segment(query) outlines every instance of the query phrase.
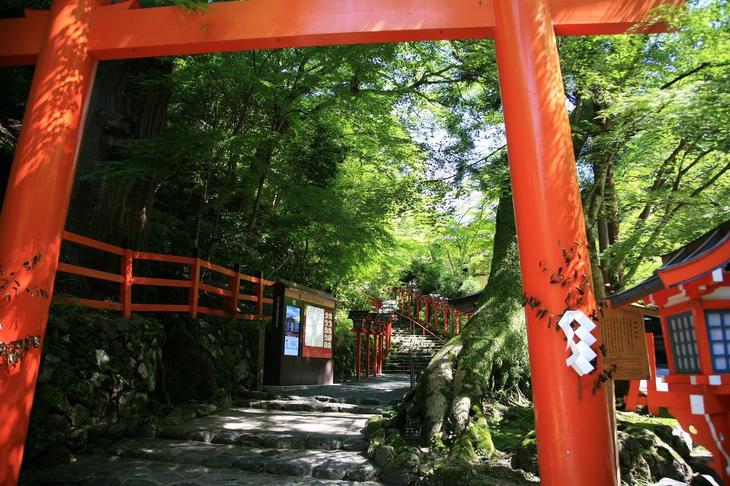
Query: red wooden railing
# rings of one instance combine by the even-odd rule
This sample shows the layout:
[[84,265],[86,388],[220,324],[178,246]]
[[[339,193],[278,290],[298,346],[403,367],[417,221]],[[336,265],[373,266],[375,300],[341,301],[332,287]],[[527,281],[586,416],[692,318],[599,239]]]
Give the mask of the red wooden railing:
[[461,333],[462,317],[469,319],[473,313],[463,313],[458,309],[450,305],[446,299],[430,295],[426,295],[413,289],[397,288],[393,290],[397,297],[400,313],[418,324],[422,329],[424,336],[427,331],[443,336],[456,335]]
[[[120,274],[112,273],[62,262],[58,263],[58,271],[61,272],[119,284],[119,301],[94,299],[63,295],[54,295],[54,301],[100,309],[119,311],[126,317],[130,317],[132,312],[180,312],[187,313],[196,318],[200,313],[247,320],[256,320],[270,317],[264,315],[264,305],[273,303],[272,299],[264,296],[264,288],[274,285],[273,281],[240,273],[198,258],[145,252],[122,248],[69,232],[64,232],[63,239],[68,242],[118,256],[120,260]],[[133,302],[132,295],[135,286],[150,286],[188,289],[187,303],[182,304]],[[134,261],[164,262],[188,266],[190,279],[181,279],[146,277],[134,274]],[[214,308],[212,304],[207,306],[200,305],[200,293],[224,297],[222,308]],[[228,284],[221,286],[201,281],[202,270],[207,270],[209,275],[223,276]],[[251,283],[254,287],[253,294],[241,293],[241,281]],[[250,302],[254,304],[253,313],[240,311],[240,302]]]

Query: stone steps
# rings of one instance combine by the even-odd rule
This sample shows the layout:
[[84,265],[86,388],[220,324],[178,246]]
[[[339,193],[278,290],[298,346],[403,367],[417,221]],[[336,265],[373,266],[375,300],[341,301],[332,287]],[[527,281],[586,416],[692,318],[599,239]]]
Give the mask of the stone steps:
[[[236,403],[237,407],[218,411],[213,408],[202,409],[199,417],[187,416],[183,420],[164,421],[155,438],[132,438],[118,441],[89,455],[78,456],[76,461],[65,465],[23,472],[20,484],[29,485],[61,484],[130,486],[141,485],[211,486],[215,485],[286,486],[311,485],[330,486],[377,486],[378,469],[366,457],[368,442],[362,431],[368,419],[386,404],[406,393],[408,385],[404,377],[388,376],[360,382],[298,390],[298,395],[264,392],[246,392]],[[323,391],[334,396],[324,396]]]
[[229,468],[219,468],[193,464],[180,464],[168,462],[103,456],[84,456],[70,466],[59,466],[46,469],[20,482],[25,485],[67,485],[112,486],[125,485],[152,486],[161,484],[170,485],[200,486],[221,485],[270,486],[381,486],[381,482],[369,481],[330,480],[309,476],[285,476],[259,472],[250,472],[237,467]]
[[368,414],[373,414],[382,413],[383,409],[370,406],[366,406],[344,403],[339,403],[319,402],[315,400],[296,399],[294,400],[254,400],[242,401],[239,405],[251,408],[267,410],[298,411],[313,411],[339,413]]
[[238,394],[237,398],[243,403],[247,400],[312,400],[323,403],[330,403],[347,404],[369,406],[377,406],[382,405],[382,401],[374,398],[360,397],[333,397],[321,395],[301,396],[294,394],[280,394],[264,391],[245,391]]
[[442,341],[428,334],[422,334],[420,333],[412,334],[409,328],[401,328],[397,325],[393,328],[391,340],[391,349],[384,364],[383,373],[390,374],[410,373],[411,365],[411,360],[413,360],[415,374],[420,374],[428,365],[433,356],[444,346]]
[[281,449],[312,449],[361,451],[367,449],[367,441],[361,432],[370,415],[338,412],[286,411],[275,411],[259,409],[234,408],[221,413],[199,418],[183,425],[163,428],[157,436],[170,439]]
[[333,480],[368,481],[375,479],[377,471],[369,462],[365,455],[359,452],[345,451],[259,448],[225,444],[213,444],[190,441],[179,441],[160,439],[146,440],[136,439],[123,442],[115,446],[114,455],[124,458],[226,469],[239,469],[244,471],[282,476],[310,477]]
[[373,405],[380,405],[380,402],[376,400],[362,400],[369,405],[364,405],[360,403],[348,403],[343,400],[322,401],[318,399],[320,397],[284,397],[272,400],[245,399],[236,401],[236,406],[265,410],[286,410],[296,412],[318,412],[341,413],[354,413],[375,414],[382,413],[384,409]]

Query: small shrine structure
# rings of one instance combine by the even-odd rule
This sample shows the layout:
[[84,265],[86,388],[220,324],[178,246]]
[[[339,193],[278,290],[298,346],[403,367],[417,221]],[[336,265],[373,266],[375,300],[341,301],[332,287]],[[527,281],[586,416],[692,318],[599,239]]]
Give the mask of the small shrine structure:
[[283,279],[274,284],[274,292],[272,324],[267,327],[264,380],[266,386],[320,385],[333,383],[333,351],[335,296]]
[[684,430],[689,432],[693,440],[707,448],[714,455],[711,465],[718,473],[725,484],[730,484],[730,221],[727,221],[694,241],[662,257],[662,264],[651,277],[632,288],[608,297],[611,308],[619,308],[640,300],[658,308],[666,347],[669,374],[663,378],[668,391],[657,395],[654,406],[664,408],[679,421]]

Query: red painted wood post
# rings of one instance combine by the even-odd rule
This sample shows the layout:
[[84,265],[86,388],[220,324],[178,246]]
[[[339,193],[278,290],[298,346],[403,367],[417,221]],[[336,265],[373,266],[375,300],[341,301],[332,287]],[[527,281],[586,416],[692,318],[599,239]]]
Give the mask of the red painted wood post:
[[[565,264],[564,247],[578,241],[579,269],[592,283],[583,211],[555,34],[548,0],[494,0],[496,54],[505,122],[523,288],[526,294],[538,298],[549,313],[560,315],[564,307],[568,288],[551,285],[539,262],[554,268]],[[567,354],[564,339],[531,309],[526,309],[528,338],[540,477],[542,486],[564,485],[567,478],[573,484],[611,486],[619,482],[614,449],[614,432],[608,406],[606,387],[592,388],[603,367],[600,351],[594,375],[580,377],[566,363]],[[580,310],[588,316],[597,309],[593,290],[588,286]],[[601,342],[600,326],[592,333]]]
[[385,334],[381,332],[380,339],[380,350],[379,371],[381,375],[383,371],[384,358],[385,344]]
[[416,320],[420,321],[421,317],[421,302],[422,296],[420,295],[418,295],[416,299]]
[[127,249],[125,244],[124,253],[121,257],[121,270],[122,282],[120,286],[120,302],[122,309],[123,318],[130,318],[132,310],[132,300],[133,282],[134,278],[133,273],[134,254],[133,250]]
[[372,338],[372,344],[371,365],[371,369],[373,377],[377,376],[377,334],[373,333]]
[[461,313],[459,310],[455,310],[456,318],[456,324],[455,322],[456,328],[456,334],[458,335],[460,334],[461,320]]
[[385,348],[385,332],[382,332],[380,338],[380,362],[379,364],[380,372],[382,375],[383,369],[384,360]]
[[647,385],[647,405],[649,414],[656,416],[659,416],[659,406],[655,404],[657,400],[656,371],[656,359],[654,339],[654,334],[650,332],[646,334],[647,349],[649,356],[649,379]]
[[357,329],[356,333],[357,335],[356,339],[357,357],[356,371],[357,373],[357,380],[360,381],[361,379],[361,331]]
[[369,331],[365,334],[366,340],[366,359],[365,376],[367,379],[370,375],[370,355],[371,355],[370,351],[371,345],[370,333]]
[[[98,0],[53,0],[46,25],[39,40],[40,49],[4,199],[0,221],[0,267],[6,272],[15,272],[21,292],[9,301],[3,299],[0,308],[0,340],[7,342],[38,336],[43,344],[55,277],[87,108],[90,100],[97,63],[88,53],[91,21],[99,4]],[[13,485],[18,481],[41,355],[40,350],[34,349],[25,354],[21,362],[12,370],[0,369],[0,485]],[[35,288],[47,292],[49,299],[43,299],[22,290]],[[37,259],[31,271],[23,263]]]
[[371,361],[370,366],[371,364],[371,376],[377,376],[377,369],[376,365],[377,357],[377,345],[376,347],[377,339],[377,335],[372,333],[372,342]]
[[263,316],[264,301],[263,303],[264,295],[264,276],[262,271],[258,271],[257,276],[258,280],[256,284],[256,294],[257,300],[255,306],[255,314],[257,319],[261,319]]
[[238,313],[238,307],[240,291],[240,264],[236,264],[234,267],[235,274],[229,278],[229,289],[232,294],[231,298],[229,302],[229,309],[234,319]]
[[376,372],[375,374],[376,376],[380,374],[380,360],[381,348],[380,346],[381,336],[379,332],[375,337],[375,347],[376,347],[374,367],[375,367]]
[[445,334],[448,334],[449,328],[449,322],[450,314],[449,309],[447,306],[444,310],[444,330]]
[[189,291],[189,301],[191,316],[193,318],[197,318],[198,313],[199,291],[201,268],[201,261],[198,257],[198,249],[194,249],[194,261],[191,270],[191,287]]
[[398,289],[398,293],[400,302],[399,301],[400,307],[400,311],[402,315],[404,313],[405,305],[405,297],[404,292],[402,289]]

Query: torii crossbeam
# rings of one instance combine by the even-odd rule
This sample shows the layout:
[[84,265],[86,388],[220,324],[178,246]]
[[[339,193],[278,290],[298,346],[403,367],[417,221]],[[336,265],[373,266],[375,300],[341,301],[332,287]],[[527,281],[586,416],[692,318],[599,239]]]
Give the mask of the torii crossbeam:
[[[548,312],[558,314],[565,308],[568,289],[549,284],[542,266],[559,267],[566,258],[562,245],[577,243],[575,251],[581,258],[577,268],[590,279],[584,222],[555,35],[621,34],[644,22],[652,7],[680,0],[250,0],[209,5],[205,12],[189,12],[177,7],[141,8],[133,1],[111,4],[98,0],[53,0],[50,11],[28,11],[25,18],[0,20],[0,65],[35,64],[36,69],[0,219],[0,271],[16,272],[17,296],[5,285],[0,306],[0,342],[44,335],[50,302],[38,296],[51,295],[82,133],[97,63],[101,60],[252,49],[444,39],[494,38],[505,117],[523,283],[526,294],[535,297]],[[593,388],[603,365],[599,355],[596,372],[580,378],[565,362],[568,355],[564,341],[539,314],[527,309],[528,333],[541,479],[544,485],[574,484],[615,485],[618,479],[611,421],[604,387]],[[0,369],[0,484],[15,484],[18,479],[40,358],[31,351],[13,370]],[[589,316],[596,308],[591,289],[575,308]],[[659,28],[643,25],[642,31]]]

